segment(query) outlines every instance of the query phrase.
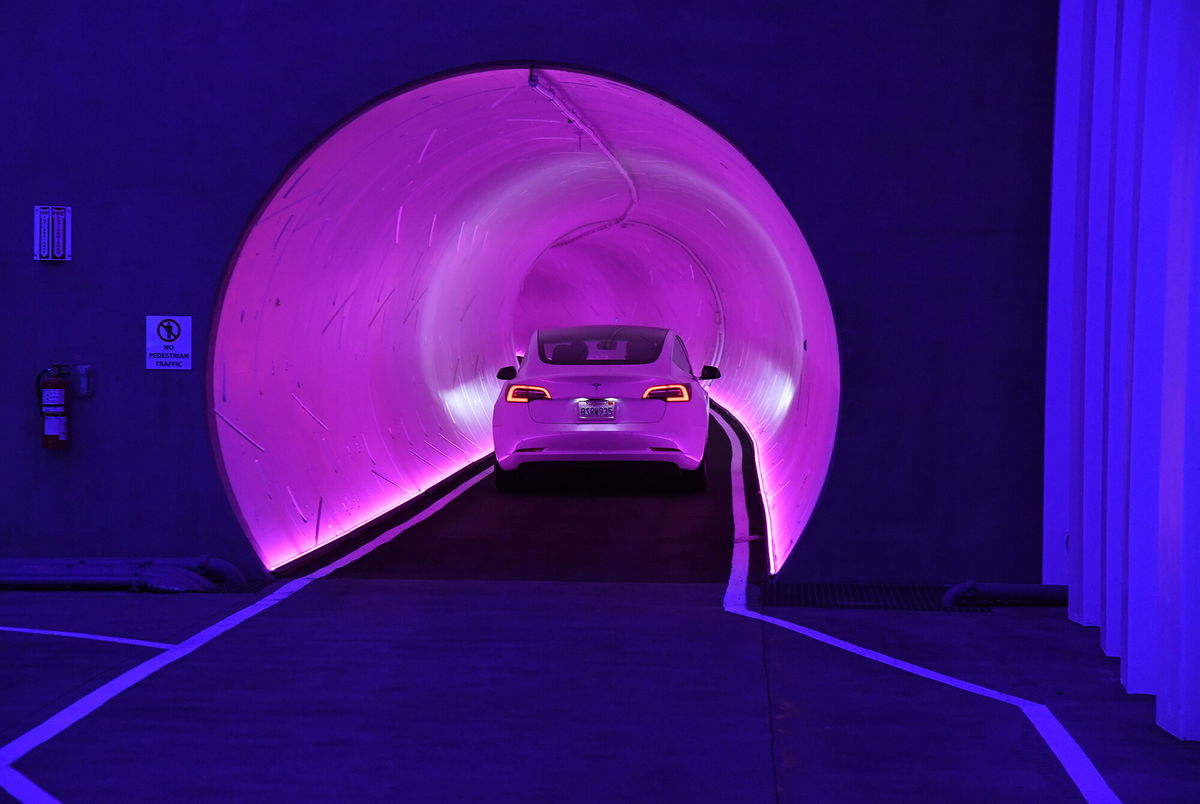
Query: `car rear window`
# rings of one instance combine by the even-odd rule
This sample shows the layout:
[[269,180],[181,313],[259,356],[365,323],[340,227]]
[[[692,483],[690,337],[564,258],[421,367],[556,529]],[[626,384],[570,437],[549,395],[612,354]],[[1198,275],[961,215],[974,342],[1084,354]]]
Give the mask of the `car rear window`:
[[613,325],[594,325],[580,327],[546,330],[540,331],[538,341],[541,360],[546,363],[560,365],[595,365],[646,364],[654,362],[660,356],[667,333],[666,329],[648,327]]

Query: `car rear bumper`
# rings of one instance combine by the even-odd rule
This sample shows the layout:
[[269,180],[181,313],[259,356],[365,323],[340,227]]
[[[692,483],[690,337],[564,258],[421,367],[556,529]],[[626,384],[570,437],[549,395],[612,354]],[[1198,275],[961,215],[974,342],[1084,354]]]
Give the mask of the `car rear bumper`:
[[526,463],[561,461],[644,461],[667,462],[688,470],[697,468],[703,456],[707,434],[705,429],[690,433],[664,433],[661,425],[605,424],[539,424],[536,430],[497,428],[494,432],[497,463],[507,471]]

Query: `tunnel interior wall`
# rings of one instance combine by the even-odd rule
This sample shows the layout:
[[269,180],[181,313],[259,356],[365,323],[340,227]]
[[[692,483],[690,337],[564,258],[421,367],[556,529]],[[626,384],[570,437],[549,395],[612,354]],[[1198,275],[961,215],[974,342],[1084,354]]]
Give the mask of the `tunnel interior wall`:
[[743,421],[759,447],[772,569],[780,567],[801,534],[824,480],[833,442],[838,400],[838,358],[830,308],[817,267],[796,225],[771,187],[737,149],[698,119],[647,91],[582,71],[517,67],[472,71],[413,87],[379,103],[332,133],[295,164],[255,219],[229,272],[213,348],[212,401],[221,462],[249,534],[268,568],[282,565],[359,527],[491,451],[491,408],[502,384],[494,377],[498,367],[514,364],[534,329],[585,323],[622,323],[673,328],[684,338],[695,366],[720,365],[724,375],[708,389]]
[[[0,356],[11,380],[0,386],[6,456],[1,471],[8,504],[0,529],[0,550],[9,555],[214,554],[254,566],[255,557],[221,492],[206,426],[202,371],[220,277],[249,218],[291,159],[351,109],[408,81],[463,65],[516,56],[583,64],[633,78],[684,104],[739,146],[786,202],[823,270],[840,336],[843,390],[839,440],[825,492],[786,575],[834,580],[1037,579],[1046,235],[1055,18],[1052,6],[956,4],[917,18],[905,8],[838,8],[815,4],[762,12],[718,3],[693,4],[686,14],[618,2],[586,17],[566,7],[515,3],[504,16],[447,6],[412,14],[392,4],[362,2],[350,14],[212,3],[203,10],[177,6],[54,9],[28,4],[6,10],[0,80],[14,110],[0,133],[5,190],[0,242],[14,303],[0,323]],[[72,407],[72,447],[58,454],[40,449],[32,383],[36,371],[54,361],[92,364],[97,393]],[[162,313],[193,315],[196,368],[190,372],[150,373],[143,368],[143,316]],[[33,262],[29,252],[31,206],[70,203],[75,209],[75,259],[59,266]]]

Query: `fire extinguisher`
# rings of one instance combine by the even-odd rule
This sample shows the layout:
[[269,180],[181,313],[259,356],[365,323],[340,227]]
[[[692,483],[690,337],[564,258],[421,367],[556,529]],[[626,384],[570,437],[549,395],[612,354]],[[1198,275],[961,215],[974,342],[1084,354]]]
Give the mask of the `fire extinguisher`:
[[56,365],[39,373],[37,383],[43,426],[43,447],[53,449],[66,448],[68,436],[67,396],[68,383],[65,377],[66,366]]

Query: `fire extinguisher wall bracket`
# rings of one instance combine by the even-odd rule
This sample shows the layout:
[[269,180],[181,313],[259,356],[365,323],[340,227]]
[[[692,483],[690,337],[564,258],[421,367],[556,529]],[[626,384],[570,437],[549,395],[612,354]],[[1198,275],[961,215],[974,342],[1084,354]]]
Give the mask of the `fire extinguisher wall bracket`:
[[38,373],[37,387],[42,419],[43,447],[51,449],[65,448],[68,442],[67,427],[68,417],[67,378],[69,364],[55,364],[50,368]]

